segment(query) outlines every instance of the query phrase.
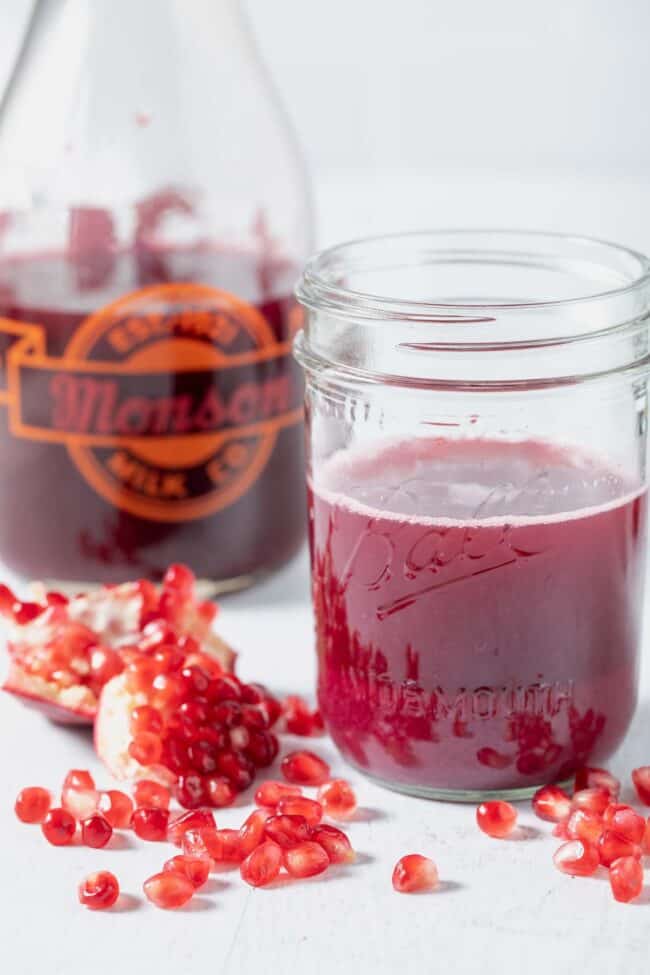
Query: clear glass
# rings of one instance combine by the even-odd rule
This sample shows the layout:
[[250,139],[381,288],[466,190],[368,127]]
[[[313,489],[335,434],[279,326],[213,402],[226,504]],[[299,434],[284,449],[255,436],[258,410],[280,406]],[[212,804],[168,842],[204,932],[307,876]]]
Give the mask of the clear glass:
[[0,435],[3,463],[0,473],[0,559],[17,573],[69,584],[116,581],[135,574],[156,579],[170,562],[186,561],[205,582],[219,590],[238,587],[288,560],[304,540],[302,378],[290,351],[301,313],[291,291],[313,240],[310,195],[302,159],[236,0],[39,0],[0,113]]
[[381,784],[421,796],[467,801],[491,796],[524,797],[546,782],[567,780],[578,766],[605,761],[625,736],[636,704],[646,535],[649,263],[642,255],[602,242],[550,234],[458,231],[397,236],[354,242],[323,253],[308,264],[297,294],[309,313],[295,347],[307,379],[308,475],[313,593],[317,632],[319,703],[328,728],[345,758]]

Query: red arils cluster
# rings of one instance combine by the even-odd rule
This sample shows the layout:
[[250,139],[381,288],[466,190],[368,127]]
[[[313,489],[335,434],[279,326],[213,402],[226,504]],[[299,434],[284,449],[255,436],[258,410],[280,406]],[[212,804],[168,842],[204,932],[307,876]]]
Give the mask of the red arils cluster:
[[308,737],[322,734],[324,730],[323,721],[319,710],[312,710],[304,699],[298,696],[293,695],[285,698],[282,704],[282,710],[284,717],[284,726],[287,732],[299,736]]

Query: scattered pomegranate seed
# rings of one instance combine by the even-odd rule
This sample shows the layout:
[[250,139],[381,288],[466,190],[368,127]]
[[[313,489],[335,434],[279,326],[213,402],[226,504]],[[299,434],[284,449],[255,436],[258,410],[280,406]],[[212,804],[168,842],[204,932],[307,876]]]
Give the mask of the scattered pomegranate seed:
[[532,802],[534,812],[542,820],[558,823],[569,817],[571,810],[571,799],[564,790],[556,786],[551,785],[540,788],[533,797]]
[[171,794],[169,789],[155,781],[146,779],[142,779],[135,783],[133,790],[134,801],[137,807],[168,809],[171,801]]
[[142,839],[149,841],[165,841],[168,837],[168,825],[169,815],[168,810],[157,808],[137,808],[132,815],[132,825],[136,835]]
[[276,810],[279,815],[300,816],[304,818],[310,827],[318,825],[323,817],[323,806],[318,802],[302,796],[300,797],[286,797],[281,799],[277,805]]
[[181,855],[176,855],[164,863],[163,871],[179,873],[187,877],[193,885],[195,890],[203,886],[208,881],[210,870],[210,861],[204,858],[192,857]]
[[411,854],[403,857],[396,863],[392,876],[392,884],[395,891],[402,893],[408,893],[434,890],[439,884],[438,870],[434,862],[430,859],[419,854]]
[[120,891],[117,879],[113,874],[107,871],[100,871],[87,876],[83,882],[79,884],[78,891],[79,902],[91,910],[105,910],[111,908],[118,899]]
[[75,819],[80,820],[88,818],[97,810],[100,796],[99,792],[93,789],[79,789],[71,787],[65,787],[62,792],[61,801],[62,807],[72,815]]
[[607,789],[600,787],[590,787],[575,792],[572,798],[572,802],[573,808],[580,808],[597,814],[602,815],[609,804],[611,800],[611,794]]
[[611,797],[616,798],[620,791],[621,785],[620,781],[607,770],[594,767],[583,767],[577,771],[575,776],[574,791],[581,791],[585,789],[596,788],[601,788],[605,789],[609,792]]
[[95,782],[89,771],[73,769],[68,772],[63,783],[62,790],[70,789],[81,790],[96,790]]
[[230,829],[218,829],[205,827],[197,830],[189,830],[183,837],[183,851],[185,855],[222,862],[240,862],[242,858],[240,850],[240,839],[238,830]]
[[330,766],[321,758],[312,752],[306,751],[292,752],[284,758],[281,765],[282,773],[289,782],[300,785],[317,786],[324,784],[330,777]]
[[566,838],[581,839],[597,845],[605,827],[602,817],[595,813],[582,809],[576,809],[571,814],[566,824]]
[[331,818],[338,820],[347,820],[353,816],[357,807],[356,795],[348,782],[340,778],[326,783],[319,789],[318,800],[323,807],[324,813]]
[[212,775],[204,777],[204,784],[205,784],[210,805],[215,808],[221,808],[226,807],[232,804],[236,798],[237,792],[228,779],[222,776]]
[[309,825],[303,816],[295,815],[273,815],[266,820],[265,827],[265,835],[285,850],[308,840],[311,838]]
[[553,858],[555,866],[562,872],[574,876],[589,876],[595,872],[600,863],[599,853],[596,846],[582,840],[572,840],[559,847]]
[[240,868],[241,877],[245,882],[254,887],[261,887],[267,885],[277,878],[283,862],[282,849],[271,840],[266,840],[250,852],[242,862]]
[[604,824],[616,833],[624,837],[634,844],[640,844],[643,840],[646,827],[646,820],[631,807],[621,804],[612,804],[604,812],[603,819]]
[[496,800],[480,804],[476,812],[477,824],[482,831],[493,838],[504,838],[510,835],[516,826],[517,812],[511,804],[504,801]]
[[325,871],[330,864],[329,856],[321,845],[313,841],[306,841],[283,851],[283,863],[288,873],[292,876],[298,878],[305,878],[317,875]]
[[638,897],[642,893],[644,879],[643,868],[639,860],[633,856],[624,856],[614,861],[611,865],[609,871],[609,879],[613,895],[616,900],[623,903],[627,903]]
[[355,858],[355,853],[346,834],[337,828],[326,824],[322,824],[311,831],[311,839],[319,844],[326,852],[332,864],[349,863],[353,862]]
[[552,831],[553,836],[564,840],[568,840],[573,838],[570,834],[568,830],[568,819],[560,822],[556,824]]
[[181,847],[183,836],[187,831],[209,827],[216,828],[216,824],[213,814],[207,810],[194,810],[179,815],[169,822],[167,833],[167,839],[172,843]]
[[14,807],[16,815],[21,822],[31,824],[42,823],[50,808],[51,804],[51,795],[49,791],[41,787],[29,787],[22,790],[17,796]]
[[617,859],[624,857],[633,856],[640,857],[641,853],[641,847],[626,838],[609,829],[605,829],[600,838],[598,844],[598,852],[600,857],[600,861],[603,865],[608,867]]
[[322,733],[323,724],[320,712],[312,710],[303,698],[295,695],[286,698],[282,704],[285,717],[286,732],[299,736],[306,737]]
[[632,779],[636,792],[641,803],[650,807],[650,766],[643,766],[633,770],[632,775]]
[[301,796],[302,790],[297,786],[278,781],[268,780],[259,786],[255,794],[255,803],[259,806],[269,808],[275,808],[280,800],[280,799],[291,796]]
[[56,807],[49,810],[41,825],[43,834],[50,844],[57,846],[62,846],[69,845],[73,840],[76,829],[76,822],[73,816],[66,809]]
[[113,829],[107,820],[102,815],[96,814],[81,822],[81,830],[82,840],[85,845],[92,848],[103,848],[109,841],[113,833]]
[[191,880],[183,874],[172,871],[164,871],[152,876],[144,882],[143,889],[146,896],[151,903],[163,909],[176,909],[185,905],[192,897],[195,889]]
[[133,811],[133,803],[129,796],[123,792],[118,790],[108,790],[99,794],[99,799],[97,805],[97,810],[106,819],[113,829],[125,829],[130,828]]
[[248,817],[242,826],[239,831],[239,850],[241,858],[246,858],[252,851],[264,841],[265,831],[265,827],[268,817],[267,811],[262,809],[255,809]]

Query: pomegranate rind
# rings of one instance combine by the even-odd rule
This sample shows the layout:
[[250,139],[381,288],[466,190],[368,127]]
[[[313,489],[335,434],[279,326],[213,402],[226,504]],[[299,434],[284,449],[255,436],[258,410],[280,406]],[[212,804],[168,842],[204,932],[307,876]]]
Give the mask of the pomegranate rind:
[[97,709],[97,700],[93,692],[85,685],[76,685],[63,689],[55,684],[29,674],[15,662],[11,661],[6,679],[1,689],[20,699],[24,705],[38,711],[54,722],[60,724],[89,726],[93,723]]

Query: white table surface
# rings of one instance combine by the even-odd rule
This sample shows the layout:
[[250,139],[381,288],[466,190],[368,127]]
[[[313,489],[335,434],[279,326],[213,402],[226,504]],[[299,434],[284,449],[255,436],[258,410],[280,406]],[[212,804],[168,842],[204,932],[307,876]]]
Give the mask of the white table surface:
[[[213,875],[206,890],[180,912],[161,912],[144,901],[140,885],[174,851],[166,845],[124,839],[119,848],[94,851],[81,846],[59,849],[47,845],[37,828],[19,825],[11,808],[18,789],[31,783],[57,787],[69,767],[89,767],[106,788],[109,784],[86,732],[54,727],[6,695],[0,701],[5,799],[0,805],[0,940],[4,972],[13,974],[84,975],[146,970],[161,975],[202,971],[223,975],[252,975],[260,973],[385,973],[426,971],[507,975],[524,970],[531,975],[582,971],[585,963],[591,975],[633,975],[649,972],[650,886],[636,905],[618,905],[612,900],[605,876],[576,881],[558,874],[550,860],[557,842],[523,803],[519,820],[535,832],[521,841],[493,841],[477,831],[473,807],[429,802],[387,792],[371,784],[345,765],[325,737],[309,743],[331,761],[334,772],[351,778],[363,809],[349,830],[359,861],[321,877],[268,890],[253,890],[242,883],[236,871]],[[223,605],[222,630],[240,649],[240,674],[266,682],[279,692],[311,692],[315,676],[311,616],[307,593],[307,562],[305,554],[264,586],[228,599]],[[394,894],[390,881],[394,862],[407,852],[421,852],[435,858],[444,885],[434,894],[411,896]],[[128,898],[120,911],[92,914],[76,904],[76,884],[88,872],[100,867],[115,871]],[[621,775],[650,758],[650,686],[646,678],[642,700],[626,744],[610,766]],[[248,805],[216,813],[219,826],[238,825],[250,809]],[[284,750],[305,741],[285,737]]]

